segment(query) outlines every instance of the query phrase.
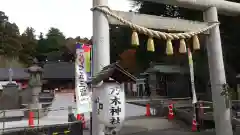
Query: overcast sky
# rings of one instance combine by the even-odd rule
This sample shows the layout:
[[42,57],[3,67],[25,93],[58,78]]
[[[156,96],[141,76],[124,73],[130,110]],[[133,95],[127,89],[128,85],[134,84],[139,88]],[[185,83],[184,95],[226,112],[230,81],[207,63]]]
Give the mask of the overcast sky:
[[[89,10],[92,6],[92,0],[0,0],[0,11],[4,11],[9,17],[10,22],[15,22],[19,26],[20,32],[24,31],[26,27],[31,26],[36,30],[36,33],[38,36],[40,32],[46,33],[50,27],[54,27],[58,28],[68,37],[74,37],[78,36],[91,38],[92,34],[92,12]],[[109,5],[111,9],[119,10],[123,11],[127,11],[131,10],[131,3],[127,0],[109,0]]]

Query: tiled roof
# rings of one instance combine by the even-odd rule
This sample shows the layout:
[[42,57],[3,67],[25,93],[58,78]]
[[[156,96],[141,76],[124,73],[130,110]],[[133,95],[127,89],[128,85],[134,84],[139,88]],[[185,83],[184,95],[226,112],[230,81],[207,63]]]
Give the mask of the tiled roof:
[[[74,63],[62,62],[56,62],[52,63],[46,63],[43,68],[43,78],[46,79],[74,79],[75,77],[75,70]],[[13,72],[13,79],[15,80],[24,79],[28,79],[29,77],[29,75],[26,71],[25,73],[26,68],[12,68]],[[0,80],[8,80],[9,78],[9,73],[8,68],[0,68]]]
[[64,62],[58,62],[54,63],[49,63],[45,64],[43,68],[44,68],[43,77],[45,79],[71,79],[75,78],[75,70],[74,63]]
[[[74,79],[75,77],[75,65],[74,63],[66,62],[51,62],[53,63],[48,63],[44,64],[43,69],[43,79]],[[110,76],[114,79],[117,79],[118,81],[123,80],[129,80],[127,79],[134,80],[134,82],[136,78],[118,65],[118,63],[113,63],[103,68],[103,69],[97,76],[102,79]],[[12,68],[13,70],[13,79],[28,79],[29,75],[26,71],[25,73],[26,68]],[[8,69],[6,68],[0,68],[0,80],[8,80]]]
[[[13,74],[12,78],[15,80],[22,79],[28,79],[29,75],[29,74],[25,72],[25,68],[12,68]],[[0,68],[0,80],[8,80],[9,78],[9,69],[7,68]]]
[[187,73],[189,72],[187,68],[175,65],[156,65],[151,68],[149,68],[144,72],[147,73],[155,72],[166,73]]

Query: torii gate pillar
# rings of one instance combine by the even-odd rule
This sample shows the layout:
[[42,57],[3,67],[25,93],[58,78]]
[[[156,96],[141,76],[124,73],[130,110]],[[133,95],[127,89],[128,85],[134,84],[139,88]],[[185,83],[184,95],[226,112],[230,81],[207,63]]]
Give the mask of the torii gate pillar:
[[[222,85],[226,83],[225,71],[224,66],[222,51],[221,40],[219,26],[216,26],[209,30],[210,33],[207,39],[208,60],[210,77],[211,82],[212,98],[214,110],[214,115],[216,134],[219,135],[233,135],[232,127],[231,122],[231,114],[230,107],[226,107],[225,97],[221,95],[222,89]],[[217,8],[215,7],[211,7],[208,9],[203,13],[204,17],[204,21],[209,22],[218,22],[218,17]]]
[[[102,70],[102,68],[110,64],[110,55],[109,30],[109,26],[107,17],[102,13],[95,10],[94,12],[93,10],[93,75],[95,75]],[[93,106],[92,119],[92,135],[104,135],[103,129],[104,131],[104,125],[100,123],[97,119],[97,104],[93,103],[92,108]],[[93,7],[100,6],[108,6],[108,0],[92,0],[93,2]],[[94,101],[97,96],[98,96],[96,92],[93,89],[93,95],[92,93],[93,99]]]
[[[94,10],[96,11],[93,11],[93,75],[95,75],[102,70],[102,68],[110,64],[110,56],[109,29],[109,25],[107,17],[102,13],[98,11]],[[104,125],[100,123],[97,119],[97,104],[93,103],[92,108],[93,106],[92,119],[92,135],[104,135],[103,129],[104,131]],[[92,0],[93,2],[93,7],[100,6],[108,6],[108,0]],[[98,95],[97,95],[96,91],[93,90],[93,95],[92,93],[93,99],[94,101]]]

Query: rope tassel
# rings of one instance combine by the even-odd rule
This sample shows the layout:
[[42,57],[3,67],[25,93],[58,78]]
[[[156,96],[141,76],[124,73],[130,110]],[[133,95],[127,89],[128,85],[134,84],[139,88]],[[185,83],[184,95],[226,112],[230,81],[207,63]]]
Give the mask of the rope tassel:
[[199,40],[197,35],[194,35],[193,38],[193,49],[195,50],[199,50],[200,49],[200,45]]
[[149,38],[147,42],[147,51],[154,52],[155,50],[155,48],[153,38]]
[[173,48],[172,43],[170,39],[167,39],[166,48],[166,54],[169,55],[173,55]]
[[136,31],[133,31],[132,36],[132,41],[131,42],[133,46],[139,46],[139,40],[138,35]]
[[179,52],[182,53],[186,53],[187,52],[185,40],[184,39],[180,39],[180,43]]

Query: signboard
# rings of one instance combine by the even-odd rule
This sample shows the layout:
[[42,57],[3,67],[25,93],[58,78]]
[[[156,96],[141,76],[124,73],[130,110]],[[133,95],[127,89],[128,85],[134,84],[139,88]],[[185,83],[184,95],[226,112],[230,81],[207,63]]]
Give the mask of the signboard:
[[75,89],[76,97],[77,109],[77,113],[82,113],[91,112],[92,109],[91,104],[91,92],[90,92],[86,82],[87,80],[87,76],[85,68],[85,64],[86,60],[85,59],[84,50],[81,45],[77,45],[76,53],[75,68]]
[[97,92],[99,96],[96,100],[97,106],[97,112],[99,121],[108,127],[121,127],[125,118],[125,97],[124,88],[121,88],[119,84],[115,83],[107,83],[105,82],[99,89]]

